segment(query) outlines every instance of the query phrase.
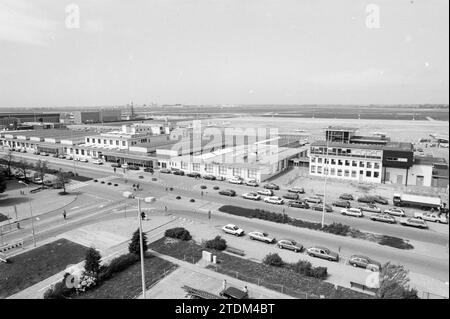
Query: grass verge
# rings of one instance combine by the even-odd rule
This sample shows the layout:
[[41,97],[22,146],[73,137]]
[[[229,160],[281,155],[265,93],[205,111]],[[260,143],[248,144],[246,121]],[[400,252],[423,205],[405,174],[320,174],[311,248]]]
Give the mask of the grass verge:
[[68,265],[80,263],[84,259],[87,248],[83,246],[64,239],[60,239],[53,242],[13,257],[9,259],[9,263],[0,263],[0,299],[5,298],[27,288],[64,270]]
[[196,244],[191,241],[180,241],[176,239],[164,237],[150,244],[149,243],[149,248],[154,250],[158,252],[181,260],[185,260],[193,263],[197,263],[202,257],[202,251],[206,249]]

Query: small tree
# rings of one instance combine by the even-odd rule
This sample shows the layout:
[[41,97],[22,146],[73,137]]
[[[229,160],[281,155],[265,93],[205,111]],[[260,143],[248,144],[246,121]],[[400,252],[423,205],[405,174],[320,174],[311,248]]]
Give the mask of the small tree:
[[95,249],[96,248],[90,247],[86,253],[85,262],[84,268],[85,268],[86,273],[90,274],[96,277],[98,274],[100,267],[101,254]]
[[57,175],[57,178],[56,183],[62,187],[63,189],[63,194],[67,194],[66,187],[66,186],[69,182],[69,178],[67,173],[64,172],[60,169]]
[[208,248],[216,250],[221,251],[225,250],[227,247],[226,240],[220,237],[221,236],[216,236],[214,239],[206,241],[205,245],[207,249]]
[[[140,233],[138,228],[133,234],[131,241],[129,245],[129,252],[138,256],[140,256]],[[143,249],[143,250],[145,253],[148,249],[147,242],[147,238],[145,234],[146,233],[142,233]]]
[[31,169],[31,165],[23,159],[22,159],[17,163],[17,167],[22,174],[23,174],[25,182],[28,180],[27,175],[29,172],[30,167]]
[[381,271],[379,275],[379,288],[377,294],[377,298],[382,299],[416,299],[418,298],[416,290],[409,287],[408,269],[407,271],[404,266],[398,265],[394,265],[389,262],[383,266]]
[[35,169],[38,173],[39,177],[42,181],[42,183],[43,183],[45,175],[48,171],[48,168],[47,161],[38,160],[35,165]]
[[268,256],[267,254],[263,260],[263,263],[267,265],[278,267],[282,267],[284,264],[284,263],[281,257],[276,253],[269,253]]

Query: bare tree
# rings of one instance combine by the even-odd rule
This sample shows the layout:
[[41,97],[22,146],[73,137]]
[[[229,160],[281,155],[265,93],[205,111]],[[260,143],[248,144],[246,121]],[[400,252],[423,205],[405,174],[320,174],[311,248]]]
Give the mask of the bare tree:
[[16,165],[20,172],[23,174],[25,182],[28,180],[27,174],[29,173],[29,169],[33,166],[31,165],[23,159],[21,159]]
[[14,156],[12,151],[11,150],[7,150],[6,155],[4,157],[5,162],[6,160],[7,170],[7,175],[9,179],[11,176],[11,169],[13,162]]
[[48,172],[48,168],[47,161],[38,160],[35,165],[34,168],[38,173],[38,175],[42,182],[42,186],[44,182],[44,178],[47,172]]
[[62,187],[63,189],[63,190],[62,194],[67,194],[66,190],[66,186],[69,182],[69,178],[67,173],[62,171],[61,169],[60,169],[57,176],[56,184]]

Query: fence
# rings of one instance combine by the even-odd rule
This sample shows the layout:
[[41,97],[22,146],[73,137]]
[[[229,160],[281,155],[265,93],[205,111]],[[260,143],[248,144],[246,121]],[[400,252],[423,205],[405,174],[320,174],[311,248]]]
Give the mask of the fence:
[[447,297],[443,296],[428,292],[422,292],[422,298],[420,299],[450,299]]

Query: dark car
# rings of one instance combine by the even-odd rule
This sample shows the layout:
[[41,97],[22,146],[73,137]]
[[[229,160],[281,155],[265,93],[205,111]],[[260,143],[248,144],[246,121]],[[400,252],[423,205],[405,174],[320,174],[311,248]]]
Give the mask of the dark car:
[[195,178],[199,178],[202,176],[198,173],[191,172],[191,173],[186,174],[186,176]]
[[173,176],[174,175],[184,176],[185,174],[185,172],[181,170],[174,170],[173,172]]
[[229,196],[231,197],[236,196],[236,192],[233,190],[229,189],[226,189],[222,190],[218,192],[220,195]]
[[388,200],[380,196],[375,196],[374,198],[374,202],[380,204],[384,205],[388,205],[389,201],[388,203]]
[[303,194],[305,193],[305,191],[303,187],[291,187],[293,188],[289,188],[288,191],[288,192],[292,193]]
[[234,287],[228,287],[220,292],[219,295],[222,297],[229,299],[249,299],[248,292],[238,289]]
[[153,173],[154,173],[154,169],[149,167],[145,167],[147,168],[144,168],[144,172]]
[[282,239],[277,242],[277,247],[279,247],[281,249],[286,249],[291,250],[295,252],[300,252],[303,250],[303,246],[295,241],[290,239]]
[[351,207],[351,203],[349,201],[345,200],[337,200],[332,203],[332,205],[338,207],[349,208]]
[[203,179],[208,180],[214,180],[217,178],[213,175],[205,175],[204,174]]
[[368,203],[371,204],[375,203],[375,198],[372,196],[363,196],[358,198],[358,202],[364,203]]
[[307,202],[303,201],[295,200],[297,201],[289,201],[287,204],[288,206],[296,208],[309,209],[310,206],[309,205]]
[[298,200],[299,196],[297,193],[287,193],[282,196],[282,197],[286,199],[294,200]]
[[128,165],[128,169],[131,170],[140,170],[140,167],[136,165]]
[[[317,211],[323,211],[323,203],[315,205],[312,208]],[[332,212],[333,210],[331,206],[327,204],[325,204],[325,211],[328,212]]]
[[366,256],[358,255],[354,255],[349,258],[349,264],[355,267],[358,267],[371,270],[374,271],[380,271],[382,266],[380,265],[382,264]]
[[269,184],[265,184],[264,187],[264,188],[274,190],[279,190],[280,188],[279,186],[273,183],[267,183]]
[[351,199],[351,201],[355,199],[354,198],[352,194],[344,193],[345,194],[341,194],[339,197],[339,199],[350,201]]

